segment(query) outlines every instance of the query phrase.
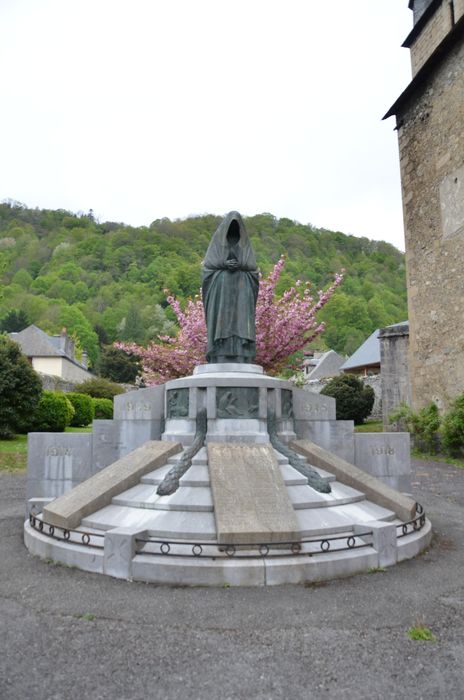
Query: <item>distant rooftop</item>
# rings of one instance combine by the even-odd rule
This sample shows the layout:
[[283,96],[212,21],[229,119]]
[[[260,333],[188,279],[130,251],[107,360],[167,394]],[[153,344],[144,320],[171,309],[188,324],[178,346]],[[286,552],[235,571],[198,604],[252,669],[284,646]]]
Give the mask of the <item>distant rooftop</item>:
[[383,331],[387,329],[391,330],[402,327],[409,328],[409,321],[407,320],[402,322],[396,323],[374,331],[358,349],[345,362],[340,368],[341,371],[346,371],[352,369],[374,365],[380,365],[381,360],[380,353],[380,349],[379,334],[383,335]]
[[87,369],[85,364],[75,359],[74,352],[74,343],[70,337],[65,334],[58,336],[51,336],[46,333],[35,325],[31,325],[21,331],[9,333],[9,337],[20,345],[22,352],[29,357],[64,357],[74,364],[83,369]]
[[380,347],[378,337],[380,328],[373,332],[361,346],[356,350],[354,354],[349,357],[340,368],[341,371],[372,365],[380,365]]
[[35,325],[32,325],[19,332],[9,334],[12,340],[20,344],[23,353],[28,356],[47,357],[59,356],[63,357],[67,356],[64,350],[60,346],[61,337],[57,336],[50,336]]

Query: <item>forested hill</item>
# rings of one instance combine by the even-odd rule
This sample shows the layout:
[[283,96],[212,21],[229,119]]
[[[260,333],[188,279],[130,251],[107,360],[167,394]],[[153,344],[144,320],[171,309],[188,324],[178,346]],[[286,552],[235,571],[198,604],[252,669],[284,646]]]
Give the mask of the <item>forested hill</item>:
[[[76,335],[95,364],[101,344],[120,339],[144,343],[161,333],[174,331],[173,316],[165,301],[165,289],[184,300],[199,293],[201,260],[222,217],[207,215],[181,220],[157,219],[148,226],[137,228],[114,222],[97,223],[92,214],[78,215],[62,210],[29,209],[17,202],[0,203],[0,320],[12,310],[23,310],[30,321],[48,332],[58,333],[64,325]],[[270,214],[262,214],[244,219],[262,273],[267,273],[283,253],[287,259],[280,285],[280,291],[294,284],[296,279],[313,281],[315,290],[328,286],[335,272],[345,268],[345,280],[319,317],[327,323],[327,330],[317,343],[347,354],[352,353],[367,336],[378,327],[407,319],[404,254],[391,245],[297,223],[288,219],[278,219]]]

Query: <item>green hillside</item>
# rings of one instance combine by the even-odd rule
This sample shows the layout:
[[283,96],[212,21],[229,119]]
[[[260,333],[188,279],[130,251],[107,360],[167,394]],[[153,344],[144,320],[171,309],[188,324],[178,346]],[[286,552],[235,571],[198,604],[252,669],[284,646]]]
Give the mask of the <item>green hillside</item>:
[[[114,222],[97,223],[91,214],[78,215],[62,210],[29,209],[18,203],[0,203],[0,320],[12,310],[26,311],[29,321],[49,332],[58,333],[64,326],[78,338],[81,346],[87,350],[93,363],[97,361],[100,345],[117,340],[133,340],[142,344],[161,333],[171,333],[175,330],[173,314],[166,304],[165,289],[184,300],[199,293],[201,261],[221,217],[208,215],[181,220],[157,219],[147,226],[137,228]],[[283,253],[287,259],[279,290],[293,285],[296,279],[313,281],[315,290],[327,286],[335,273],[345,267],[345,281],[319,316],[327,323],[327,331],[316,343],[350,355],[375,328],[407,319],[404,254],[388,244],[317,228],[265,213],[245,219],[259,265],[263,273],[267,273]]]

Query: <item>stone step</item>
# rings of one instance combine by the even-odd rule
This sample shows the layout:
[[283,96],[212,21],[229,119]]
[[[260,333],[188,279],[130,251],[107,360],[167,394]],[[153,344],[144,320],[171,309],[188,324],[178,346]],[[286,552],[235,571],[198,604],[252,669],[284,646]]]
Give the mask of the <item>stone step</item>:
[[[181,486],[195,486],[202,487],[210,485],[209,472],[207,465],[199,463],[192,463],[192,465],[180,480]],[[279,462],[280,469],[286,485],[289,486],[306,485],[308,479],[287,463],[289,462],[284,458],[285,462]],[[141,483],[146,484],[159,485],[162,481],[167,473],[174,465],[169,464],[153,471],[142,477]],[[322,469],[315,469],[323,478],[328,478],[329,482],[335,479]]]
[[[192,487],[184,476],[177,492],[170,496],[159,496],[156,492],[156,483],[142,483],[126,491],[112,500],[112,504],[139,508],[148,508],[158,510],[213,511],[214,509],[209,486],[199,486],[197,481]],[[330,494],[322,494],[307,486],[304,479],[292,478],[291,472],[289,478],[285,479],[290,499],[295,509],[332,507],[340,505],[358,502],[364,500],[364,494],[348,486],[335,482]],[[299,474],[288,465],[283,465],[281,471],[291,470],[294,474]],[[191,467],[192,473],[205,467]]]
[[367,501],[345,505],[339,505],[327,508],[311,508],[295,510],[302,537],[327,536],[352,529],[355,524],[363,524],[373,520],[394,521],[396,516],[393,512]]
[[332,483],[332,492],[327,494],[318,492],[307,486],[288,486],[288,493],[291,501],[295,509],[317,508],[331,507],[358,502],[365,500],[364,494],[352,488],[336,482]]
[[[214,513],[203,511],[155,510],[148,508],[135,508],[119,505],[110,505],[85,518],[81,524],[82,529],[91,528],[98,530],[107,530],[116,527],[138,527],[142,530],[147,530],[155,537],[173,539],[180,538],[189,541],[216,539],[216,531]],[[328,507],[299,509],[295,511],[302,538],[320,536],[329,537],[338,533],[350,531],[354,525],[375,520],[395,521],[394,513],[374,504],[365,502]]]
[[141,483],[113,499],[112,504],[117,505],[126,506],[134,508],[142,508],[159,510],[195,511],[213,512],[213,505],[210,488],[206,486],[185,486],[181,485],[175,493],[169,496],[161,496],[156,493],[156,485]]
[[[182,486],[192,486],[203,487],[210,486],[209,473],[207,465],[193,464],[179,481]],[[141,479],[141,483],[146,484],[159,485],[173,465],[172,464],[147,474]]]
[[104,508],[83,520],[81,525],[83,528],[88,527],[106,531],[118,527],[136,527],[143,531],[147,531],[149,535],[161,539],[181,539],[189,541],[216,540],[216,527],[213,513],[197,511],[169,511],[134,508],[123,506],[110,505]]

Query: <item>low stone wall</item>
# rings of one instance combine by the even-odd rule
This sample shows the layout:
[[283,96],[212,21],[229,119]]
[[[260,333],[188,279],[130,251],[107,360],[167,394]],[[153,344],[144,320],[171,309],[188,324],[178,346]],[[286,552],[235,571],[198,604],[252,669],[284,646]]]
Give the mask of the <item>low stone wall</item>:
[[76,383],[71,382],[63,379],[57,376],[47,375],[46,374],[38,373],[41,380],[43,389],[47,391],[65,392],[74,392],[75,390]]
[[375,397],[373,407],[371,412],[368,418],[380,420],[382,419],[382,388],[381,375],[377,374],[361,378],[364,384],[373,388]]

